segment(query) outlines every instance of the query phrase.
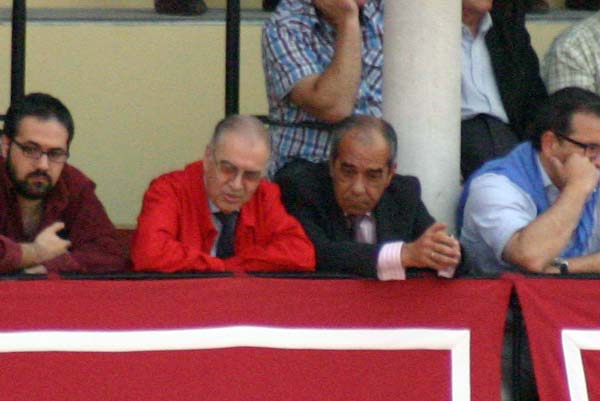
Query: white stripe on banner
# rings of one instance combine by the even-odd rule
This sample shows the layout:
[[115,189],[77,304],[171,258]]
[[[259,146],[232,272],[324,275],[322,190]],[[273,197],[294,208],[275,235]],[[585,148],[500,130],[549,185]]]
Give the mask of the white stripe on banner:
[[110,331],[25,331],[0,333],[0,353],[17,352],[126,352],[196,350],[247,347],[286,349],[345,350],[449,350],[451,354],[451,371],[452,401],[470,401],[470,330],[466,329],[315,329],[281,328],[250,326],[231,326],[227,327],[187,329]]
[[582,359],[581,350],[585,350],[600,351],[600,330],[585,330],[563,329],[561,333],[564,358],[569,390],[570,399],[574,401],[589,401],[585,372]]

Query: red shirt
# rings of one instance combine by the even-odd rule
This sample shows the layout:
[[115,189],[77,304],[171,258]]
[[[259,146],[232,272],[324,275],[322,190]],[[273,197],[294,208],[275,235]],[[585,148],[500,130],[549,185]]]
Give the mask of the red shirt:
[[138,227],[134,237],[131,255],[135,270],[154,270],[168,272],[191,270],[202,271],[315,271],[315,254],[313,246],[298,221],[287,213],[280,200],[279,189],[276,184],[263,180],[250,200],[242,206],[237,222],[234,245],[236,255],[225,260],[209,255],[218,232],[213,225],[204,185],[203,166],[200,161],[188,165],[185,169],[166,174],[154,180],[145,194],[141,213],[138,219]]
[[126,258],[122,247],[116,239],[116,232],[103,207],[95,194],[95,184],[81,172],[66,163],[57,184],[44,201],[42,214],[38,230],[30,237],[24,233],[21,214],[13,184],[8,177],[4,160],[0,157],[0,272],[19,270],[22,257],[21,243],[33,241],[39,232],[56,221],[63,221],[68,237],[72,244],[69,252],[60,256],[42,263],[50,272],[71,271],[97,273],[124,270],[126,263]]

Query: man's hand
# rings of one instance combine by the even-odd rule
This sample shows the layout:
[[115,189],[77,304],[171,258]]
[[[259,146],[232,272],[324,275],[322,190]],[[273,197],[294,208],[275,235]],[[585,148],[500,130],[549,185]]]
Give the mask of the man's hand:
[[336,29],[340,27],[348,21],[358,21],[359,7],[363,5],[365,1],[363,0],[313,0],[314,5],[323,15]]
[[557,157],[550,157],[550,162],[551,176],[557,177],[558,182],[554,184],[561,190],[567,187],[583,191],[583,193],[588,194],[595,190],[598,185],[600,177],[600,172],[592,162],[586,157],[577,153],[572,153],[563,164]]
[[45,261],[49,260],[66,253],[71,245],[70,241],[60,238],[57,233],[65,227],[64,223],[60,222],[55,222],[40,232],[37,236],[32,244],[35,252],[37,263],[40,264]]
[[460,261],[461,257],[460,245],[458,241],[446,232],[447,224],[439,223],[433,223],[418,239],[413,242],[404,244],[402,251],[402,265],[405,267],[429,267],[437,270],[441,270],[450,267],[456,267]]

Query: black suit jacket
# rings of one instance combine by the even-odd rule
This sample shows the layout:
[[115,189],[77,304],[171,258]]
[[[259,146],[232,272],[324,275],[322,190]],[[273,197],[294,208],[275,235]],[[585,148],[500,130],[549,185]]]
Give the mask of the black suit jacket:
[[491,13],[493,24],[485,38],[503,105],[507,113],[512,130],[518,135],[521,140],[527,139],[527,128],[533,119],[540,104],[547,96],[546,88],[540,76],[538,58],[530,43],[530,37],[525,26],[524,12],[515,8],[511,9],[496,4]]
[[353,241],[352,233],[343,212],[336,202],[327,163],[317,164],[299,160],[288,164],[276,174],[275,180],[281,188],[283,202],[289,212],[300,221],[316,248],[318,271],[349,273],[370,277],[376,277],[376,266],[378,254],[383,243],[394,241],[412,241],[419,237],[434,221],[420,198],[420,184],[416,177],[395,175],[373,212],[375,218],[378,244],[374,245],[357,243]]

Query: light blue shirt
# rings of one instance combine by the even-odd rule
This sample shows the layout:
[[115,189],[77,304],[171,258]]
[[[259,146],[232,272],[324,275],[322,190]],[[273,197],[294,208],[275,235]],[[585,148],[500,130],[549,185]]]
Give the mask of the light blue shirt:
[[[484,273],[500,273],[506,271],[519,271],[518,267],[505,262],[502,258],[502,254],[506,245],[512,236],[519,230],[525,227],[538,217],[536,206],[531,196],[503,175],[492,173],[488,173],[475,178],[471,184],[469,196],[465,204],[463,226],[460,239],[465,249],[466,258],[465,262],[469,271]],[[594,214],[594,225],[588,245],[588,253],[600,252],[600,209],[597,205]],[[560,192],[552,182],[541,164],[538,155],[537,162],[540,169],[545,192],[551,205],[555,202]]]
[[508,124],[509,120],[502,102],[494,74],[490,56],[485,40],[485,36],[492,26],[491,14],[487,13],[480,23],[479,29],[475,38],[467,26],[463,24],[462,31],[461,96],[461,120],[469,119],[479,114],[487,114],[495,117]]

